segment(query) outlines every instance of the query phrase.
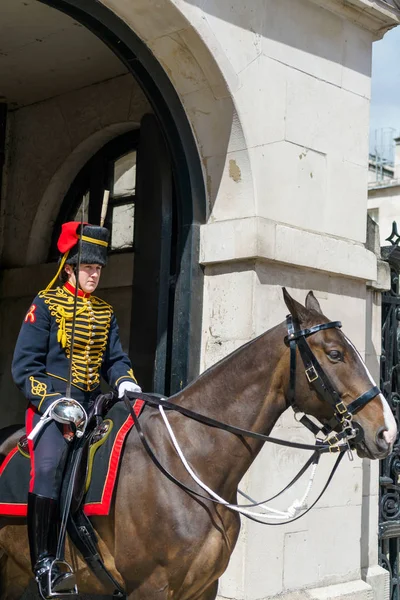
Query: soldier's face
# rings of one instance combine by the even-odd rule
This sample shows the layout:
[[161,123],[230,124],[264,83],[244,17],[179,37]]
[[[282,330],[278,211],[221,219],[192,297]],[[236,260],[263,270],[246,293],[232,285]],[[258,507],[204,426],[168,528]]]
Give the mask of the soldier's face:
[[[79,286],[83,292],[88,293],[93,293],[96,289],[98,285],[100,278],[102,268],[101,265],[95,264],[81,264],[79,272]],[[75,287],[76,282],[75,275],[73,269],[67,264],[66,269],[69,276],[69,283]]]

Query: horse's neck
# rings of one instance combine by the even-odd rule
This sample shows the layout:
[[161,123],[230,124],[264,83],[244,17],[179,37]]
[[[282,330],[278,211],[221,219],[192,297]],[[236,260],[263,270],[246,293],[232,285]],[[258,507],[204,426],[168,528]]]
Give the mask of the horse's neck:
[[[212,367],[174,398],[175,402],[200,413],[235,426],[265,434],[269,434],[279,417],[286,408],[286,402],[284,393],[285,365],[282,359],[284,350],[283,339],[285,332],[283,326],[278,326],[247,344]],[[229,469],[233,479],[239,481],[263,445],[261,441],[248,438],[244,438],[193,422],[192,428],[196,439],[201,427],[201,443],[195,451],[205,457],[210,447],[223,466],[225,474]],[[217,469],[215,474],[218,478]]]

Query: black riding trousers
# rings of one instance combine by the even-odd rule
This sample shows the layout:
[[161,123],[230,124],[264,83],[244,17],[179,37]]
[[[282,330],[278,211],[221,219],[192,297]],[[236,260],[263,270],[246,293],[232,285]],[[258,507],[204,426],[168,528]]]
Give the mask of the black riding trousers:
[[[34,494],[57,500],[59,496],[69,448],[69,444],[63,436],[63,425],[52,420],[44,426],[40,432],[36,437],[33,443],[30,443],[31,459],[31,478],[29,491]],[[29,433],[38,422],[40,418],[39,414],[34,412],[32,419],[32,408],[27,413],[27,433]]]

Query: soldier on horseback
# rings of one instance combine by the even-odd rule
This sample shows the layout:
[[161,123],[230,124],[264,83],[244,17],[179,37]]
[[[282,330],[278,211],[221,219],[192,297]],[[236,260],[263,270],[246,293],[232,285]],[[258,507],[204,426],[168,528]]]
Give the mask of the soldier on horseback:
[[[53,404],[52,418],[29,443],[31,456],[31,478],[28,499],[28,532],[32,567],[42,598],[48,598],[51,593],[72,593],[75,588],[75,578],[72,572],[63,573],[53,562],[56,556],[59,524],[59,496],[71,438],[84,424],[86,412],[100,391],[101,375],[111,387],[117,390],[119,398],[127,391],[139,391],[129,358],[122,349],[116,320],[112,306],[92,294],[98,286],[102,267],[106,265],[109,231],[103,227],[70,222],[63,225],[58,244],[61,257],[58,273],[46,289],[37,295],[25,316],[16,345],[12,367],[14,381],[27,398],[26,429],[28,435]],[[63,284],[55,289],[50,289],[59,275]],[[64,424],[71,421],[71,426]]]

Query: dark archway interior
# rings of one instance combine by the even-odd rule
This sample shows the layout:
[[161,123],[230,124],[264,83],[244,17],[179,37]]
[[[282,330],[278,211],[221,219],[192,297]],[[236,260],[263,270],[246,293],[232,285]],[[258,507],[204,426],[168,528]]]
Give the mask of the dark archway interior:
[[[32,0],[24,6],[44,4],[65,14],[94,34],[118,57],[121,73],[131,73],[144,92],[154,112],[160,136],[151,125],[147,128],[154,140],[158,139],[160,157],[168,158],[171,174],[170,190],[174,211],[168,235],[173,235],[173,246],[169,253],[170,265],[158,258],[158,268],[165,269],[162,278],[158,273],[152,278],[157,280],[158,287],[146,289],[146,278],[142,271],[142,279],[133,283],[133,296],[138,300],[142,288],[141,300],[132,306],[132,315],[146,309],[146,294],[157,295],[157,303],[152,297],[153,317],[158,313],[158,302],[164,306],[163,326],[156,324],[157,335],[152,330],[154,361],[152,376],[158,391],[172,394],[198,374],[201,330],[202,272],[198,264],[199,227],[205,220],[205,194],[199,157],[190,126],[180,101],[167,75],[143,42],[118,17],[95,0],[84,3],[66,0]],[[146,337],[143,314],[135,316],[140,324],[140,336]],[[110,76],[118,75],[118,65],[109,63]],[[31,103],[36,101],[34,84],[25,88],[32,93]],[[64,93],[69,80],[67,72],[59,93]],[[146,215],[142,215],[143,226],[150,227],[151,223]],[[167,288],[160,294],[160,280],[164,281]],[[145,168],[148,178],[154,177],[151,168]],[[143,156],[147,153],[149,167],[149,149],[142,149]],[[152,233],[157,240],[159,230],[154,229]],[[155,186],[152,193],[157,194],[161,188]],[[165,234],[165,221],[159,224]],[[148,245],[145,252],[151,253],[152,247]],[[145,179],[140,185],[144,191],[146,183]],[[160,256],[162,244],[157,242]],[[138,331],[131,331],[131,340]],[[163,170],[155,168],[156,175]],[[130,352],[135,352],[131,342]],[[166,182],[160,177],[160,185]],[[137,274],[141,268],[135,268]]]

